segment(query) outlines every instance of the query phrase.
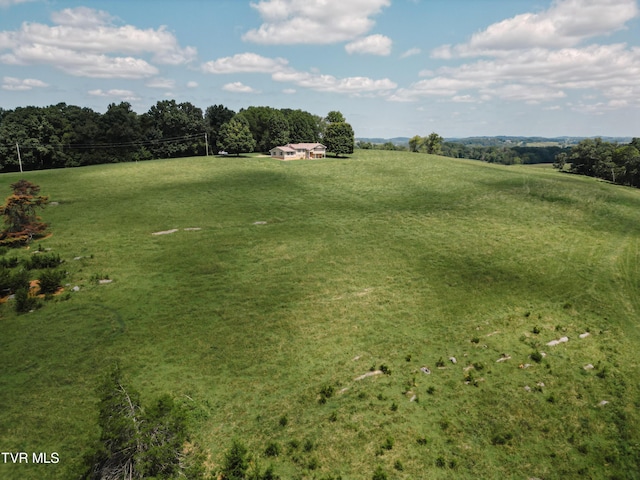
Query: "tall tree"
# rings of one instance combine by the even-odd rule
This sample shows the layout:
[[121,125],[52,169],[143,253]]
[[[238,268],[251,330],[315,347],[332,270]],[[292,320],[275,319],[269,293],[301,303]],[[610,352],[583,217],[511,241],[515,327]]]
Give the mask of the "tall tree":
[[324,143],[328,151],[333,153],[337,156],[349,154],[352,154],[354,150],[355,140],[354,132],[350,124],[343,122],[337,122],[328,124],[325,132]]
[[222,105],[213,105],[206,109],[204,117],[205,126],[208,137],[209,145],[216,147],[219,133],[221,127],[235,116],[235,112]]
[[329,123],[342,123],[346,122],[345,118],[341,112],[337,111],[331,111],[327,114],[326,121]]
[[107,111],[102,116],[100,122],[100,126],[102,133],[102,143],[107,144],[103,149],[102,154],[106,162],[110,162],[114,163],[133,160],[135,154],[139,147],[136,142],[141,142],[141,133],[139,117],[132,109],[131,104],[127,102],[122,102],[118,104],[113,103],[109,105]]
[[240,153],[252,152],[255,148],[256,142],[252,135],[247,121],[239,114],[221,127],[218,142],[218,147],[227,152],[239,156]]
[[424,139],[418,135],[413,136],[409,141],[409,150],[412,152],[419,152],[424,142]]
[[274,147],[289,144],[289,125],[283,113],[279,111],[274,111],[269,119],[268,125],[267,144],[266,146],[268,150]]
[[188,102],[178,103],[174,100],[166,100],[155,103],[144,116],[144,122],[147,140],[154,143],[149,147],[154,157],[171,158],[192,155],[199,155],[204,154],[204,138],[205,126],[203,114],[201,109]]
[[427,153],[432,154],[440,155],[442,152],[442,148],[443,138],[433,131],[429,136],[424,139],[423,143],[425,149]]

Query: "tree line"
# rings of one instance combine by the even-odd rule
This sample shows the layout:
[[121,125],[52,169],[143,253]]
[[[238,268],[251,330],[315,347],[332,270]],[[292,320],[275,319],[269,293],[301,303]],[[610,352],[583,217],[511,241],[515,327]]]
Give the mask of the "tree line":
[[557,155],[553,166],[562,171],[600,178],[618,184],[640,187],[640,138],[633,138],[629,144],[620,144],[604,141],[600,138],[583,140],[566,152],[562,152]]
[[[249,107],[236,112],[222,105],[213,105],[204,110],[188,102],[179,103],[174,100],[159,101],[143,114],[136,113],[129,102],[111,103],[103,114],[88,108],[61,103],[45,107],[28,106],[7,110],[0,108],[0,171],[16,171],[21,163],[25,169],[30,170],[71,167],[98,164],[147,160],[157,158],[172,158],[200,155],[238,147],[242,153],[254,151],[267,152],[275,146],[290,143],[332,142],[332,131],[347,126],[351,134],[350,152],[336,144],[329,151],[339,154],[353,152],[353,131],[339,112],[331,112],[326,118],[300,110],[265,107]],[[339,114],[338,123],[328,118],[333,114]]]

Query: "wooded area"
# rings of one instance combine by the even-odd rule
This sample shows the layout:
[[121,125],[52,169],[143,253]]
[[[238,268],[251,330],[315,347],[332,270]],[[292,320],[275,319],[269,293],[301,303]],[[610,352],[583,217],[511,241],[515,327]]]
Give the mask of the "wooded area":
[[325,118],[300,110],[251,107],[236,112],[222,105],[209,106],[205,111],[188,102],[178,103],[174,100],[159,101],[144,114],[135,113],[128,102],[111,103],[103,115],[91,109],[61,103],[46,107],[20,107],[13,110],[0,109],[0,171],[18,171],[20,159],[23,167],[28,170],[71,167],[107,163],[138,161],[159,158],[171,158],[200,155],[217,152],[222,140],[220,135],[222,127],[235,117],[248,127],[256,144],[244,152],[257,151],[266,152],[274,146],[286,143],[317,142],[321,140],[325,126]]

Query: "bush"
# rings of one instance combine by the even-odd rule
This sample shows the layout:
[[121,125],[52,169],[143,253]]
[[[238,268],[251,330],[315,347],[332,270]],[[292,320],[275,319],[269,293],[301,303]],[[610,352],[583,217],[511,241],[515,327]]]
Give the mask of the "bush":
[[0,257],[0,267],[5,268],[14,268],[18,265],[19,261],[17,257],[7,258],[2,257],[1,259]]
[[373,477],[372,475],[372,480],[387,480],[388,478],[387,474],[383,471],[382,467],[378,465],[378,466],[374,472]]
[[38,254],[32,256],[24,262],[24,267],[28,270],[51,268],[55,268],[59,266],[62,262],[59,255],[55,254]]
[[29,289],[21,288],[16,291],[15,296],[15,309],[17,313],[26,313],[38,307],[39,305],[38,299],[33,297],[29,295]]
[[391,375],[391,371],[389,367],[387,365],[383,364],[381,364],[379,369],[384,373],[382,374]]
[[19,290],[24,289],[28,291],[30,287],[30,281],[28,272],[22,269],[13,272],[10,282],[10,289],[12,292],[16,292]]
[[276,457],[280,455],[281,450],[280,445],[276,442],[270,442],[265,449],[265,456],[270,457]]
[[539,363],[541,362],[543,358],[542,354],[538,351],[534,351],[530,356],[533,361],[537,363]]
[[249,464],[248,463],[248,455],[247,448],[239,440],[234,440],[231,447],[224,457],[222,469],[222,480],[245,480]]
[[39,280],[40,293],[45,294],[53,294],[62,286],[62,282],[65,276],[65,272],[58,270],[45,270],[40,273]]

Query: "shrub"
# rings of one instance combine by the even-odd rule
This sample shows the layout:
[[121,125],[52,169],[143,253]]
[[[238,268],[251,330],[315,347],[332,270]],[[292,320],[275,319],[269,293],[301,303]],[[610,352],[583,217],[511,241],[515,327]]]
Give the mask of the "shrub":
[[280,445],[276,442],[270,442],[265,449],[265,453],[264,451],[265,456],[270,457],[276,457],[280,455],[281,449]]
[[329,421],[334,422],[336,422],[338,418],[336,412],[332,412],[330,416],[329,417]]
[[390,408],[390,410],[395,412],[396,411],[398,410],[398,406],[397,403],[393,402]]
[[314,457],[310,459],[307,465],[307,468],[310,470],[315,470],[319,468],[319,461],[317,460],[318,459]]
[[440,357],[438,361],[436,363],[436,367],[441,368],[445,366],[445,363],[442,357]]
[[65,276],[65,272],[58,270],[45,270],[40,273],[39,280],[40,293],[47,294],[52,294],[56,292],[62,285],[62,281]]
[[389,367],[387,365],[383,364],[381,364],[379,369],[384,373],[382,374],[391,375],[391,371]]
[[28,291],[30,287],[30,281],[28,272],[22,269],[15,271],[11,277],[10,284],[10,291],[16,292],[19,290],[24,289]]
[[541,330],[540,329],[539,327],[535,326],[534,326],[532,330],[532,333],[537,335],[538,334],[539,334]]
[[478,344],[480,340],[479,337],[473,337],[471,340],[472,343],[477,344]]
[[286,415],[282,415],[279,420],[279,425],[283,427],[285,427],[288,423],[288,419]]
[[325,386],[324,385],[320,391],[320,396],[319,403],[323,404],[326,403],[327,399],[331,398],[333,396],[334,392],[334,387],[329,385]]
[[504,434],[497,434],[492,437],[491,441],[492,445],[504,445],[510,441],[513,437],[511,433],[506,433]]
[[400,460],[396,460],[394,464],[394,468],[399,471],[403,471],[404,469],[402,462]]
[[419,445],[423,446],[427,444],[427,440],[426,437],[418,437],[416,441],[418,445]]
[[222,469],[222,480],[245,480],[249,465],[247,448],[242,443],[237,440],[234,440],[231,447],[224,457]]
[[16,290],[15,297],[15,309],[17,313],[26,313],[38,307],[39,305],[38,299],[30,296],[28,289],[23,288]]
[[381,448],[385,450],[392,450],[395,442],[394,443],[394,439],[391,437],[387,437]]
[[55,268],[59,266],[62,262],[59,255],[55,254],[39,254],[29,257],[24,263],[26,269],[29,270],[51,268]]
[[387,474],[385,473],[380,465],[378,465],[372,477],[372,480],[387,480],[388,478]]
[[11,280],[12,276],[11,271],[4,267],[0,266],[0,297],[10,293],[12,284]]
[[1,259],[0,257],[0,267],[5,268],[14,268],[18,265],[19,261],[17,257],[6,258],[2,257]]
[[433,395],[435,392],[435,387],[431,386],[429,388],[428,386],[427,392],[428,394]]
[[541,362],[543,358],[542,354],[538,351],[537,350],[530,354],[531,359],[535,362],[538,363],[540,363]]
[[440,468],[445,468],[446,464],[446,460],[442,456],[438,456],[435,461],[435,465]]
[[303,449],[305,452],[309,452],[313,450],[315,446],[312,440],[310,439],[306,439],[304,445],[303,444]]

